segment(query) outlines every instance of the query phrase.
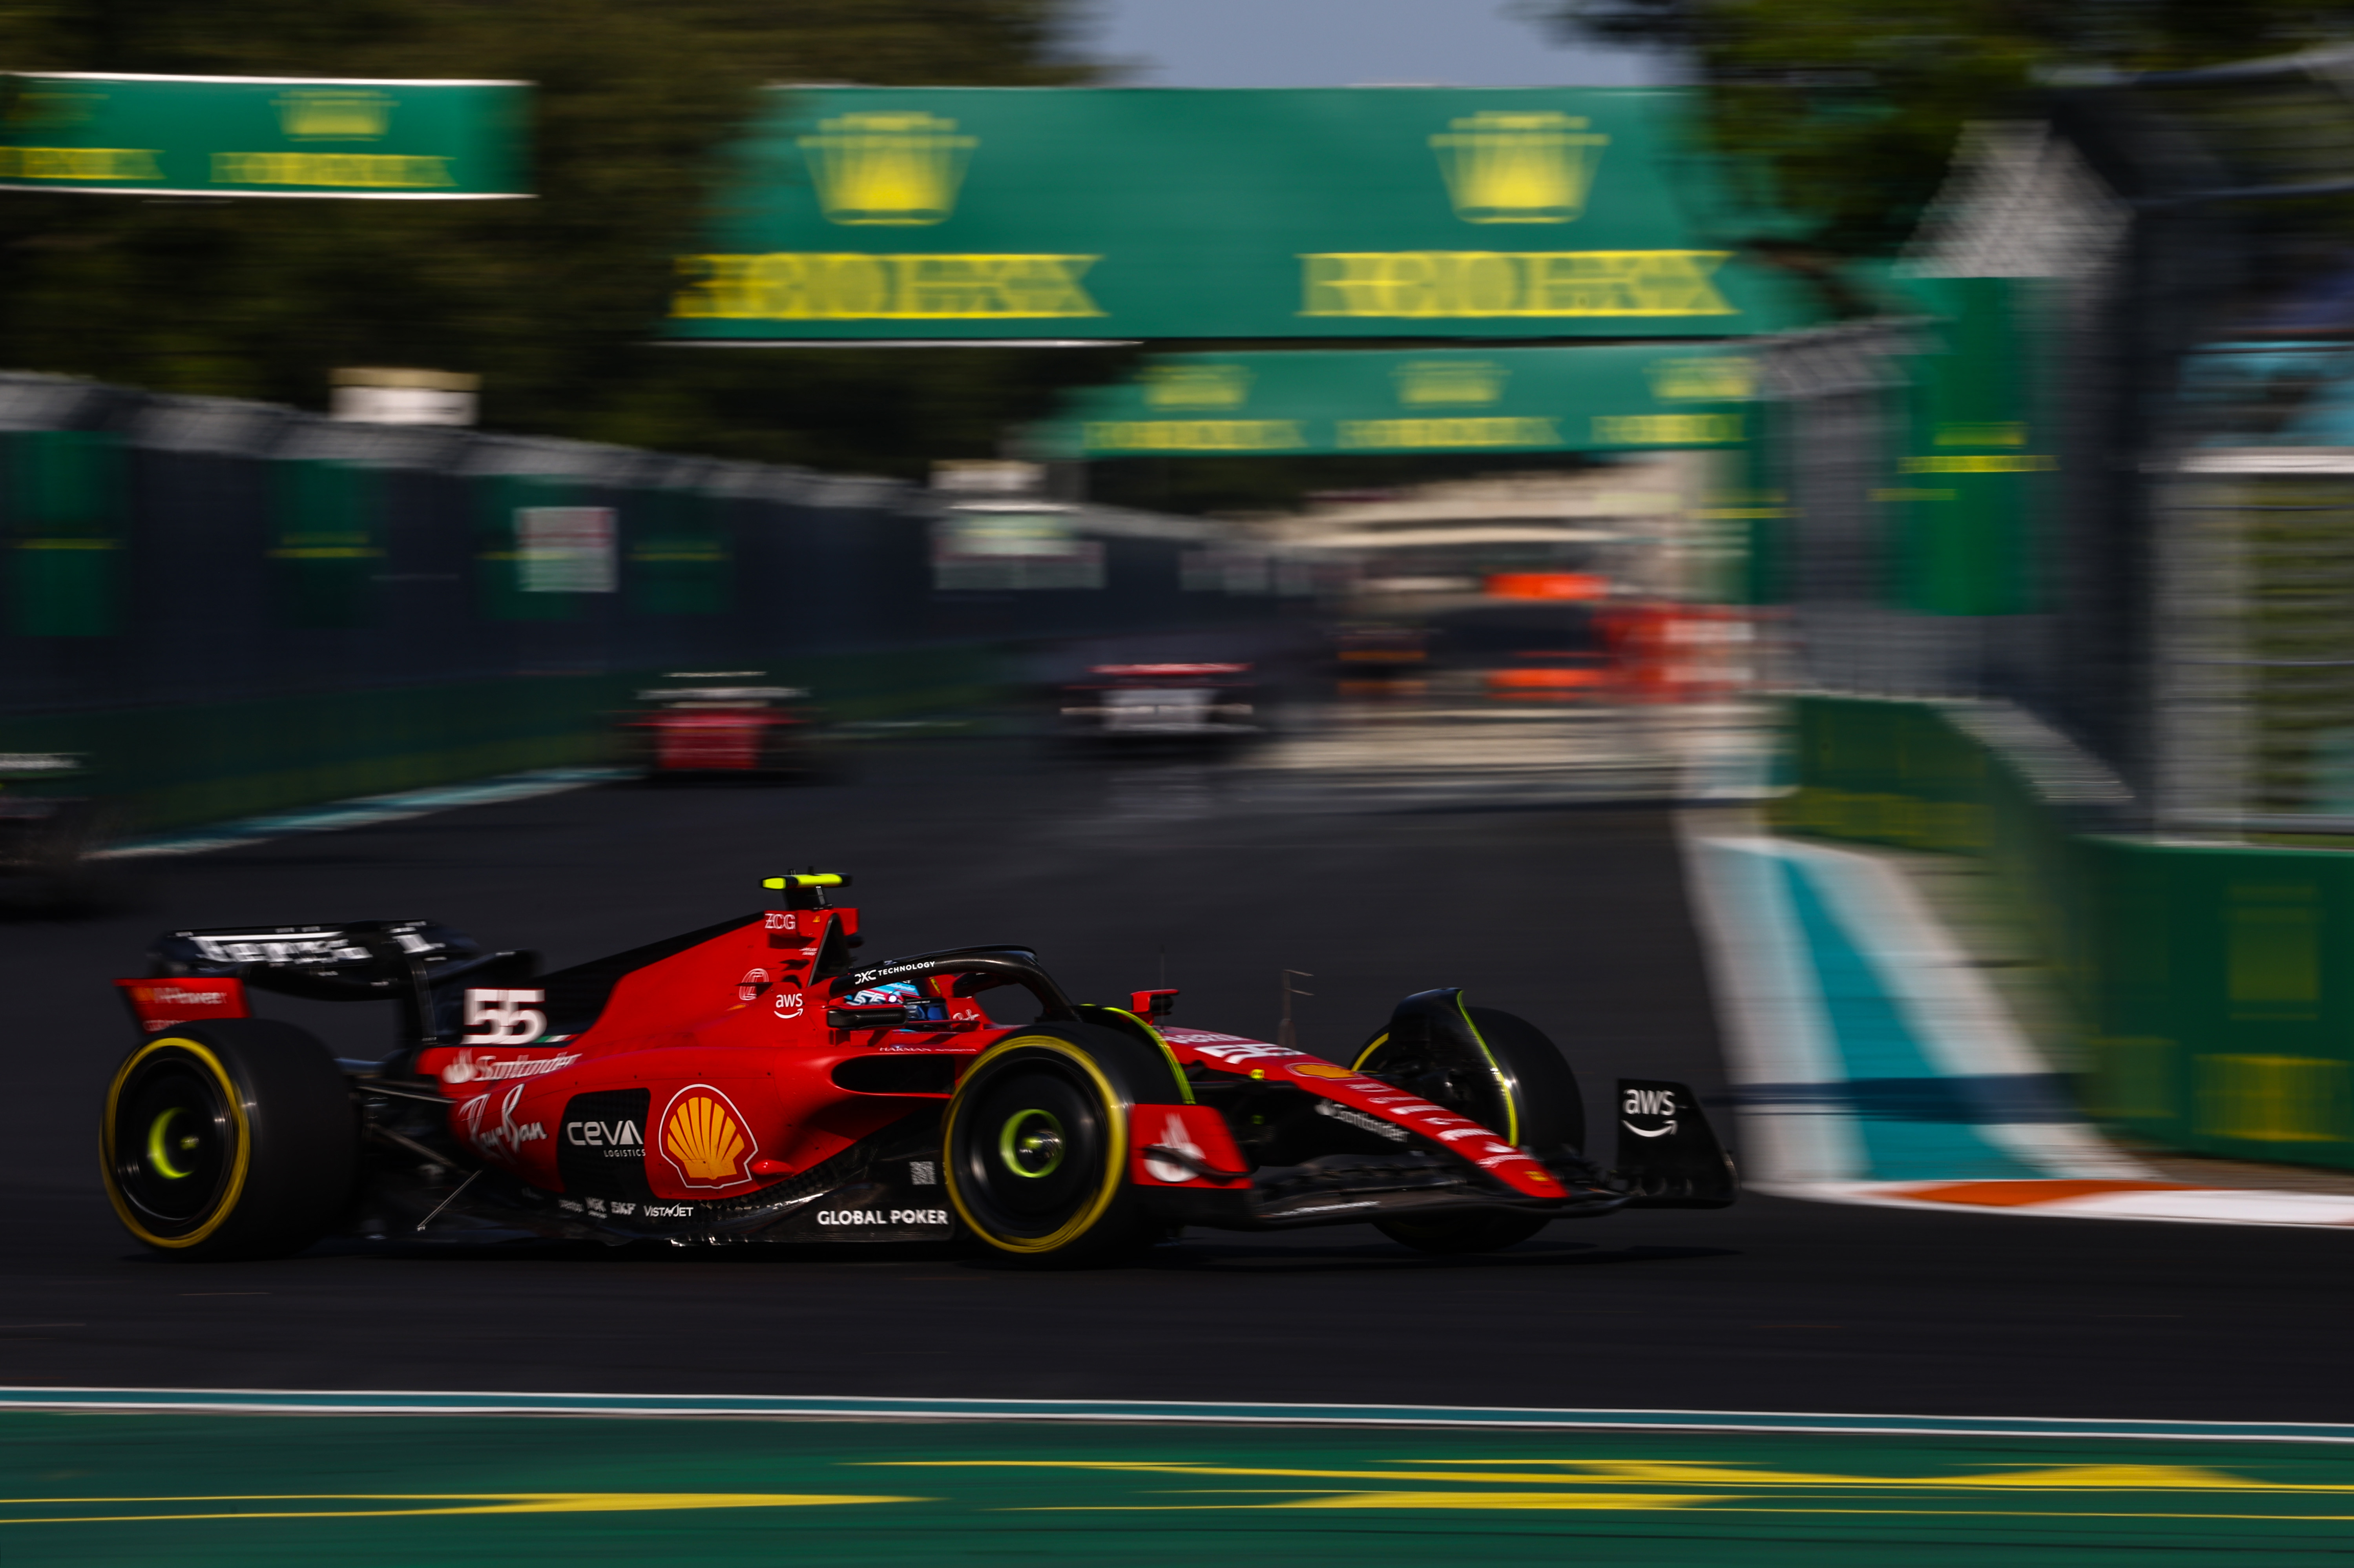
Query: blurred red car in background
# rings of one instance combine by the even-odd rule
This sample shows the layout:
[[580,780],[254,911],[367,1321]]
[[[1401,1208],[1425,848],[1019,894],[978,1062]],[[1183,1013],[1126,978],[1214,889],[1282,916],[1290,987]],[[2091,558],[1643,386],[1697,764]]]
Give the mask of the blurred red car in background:
[[621,761],[651,779],[689,775],[808,775],[822,770],[818,715],[802,688],[731,683],[759,681],[764,672],[672,673],[664,679],[695,683],[641,691],[637,700],[647,706],[623,715],[616,725]]

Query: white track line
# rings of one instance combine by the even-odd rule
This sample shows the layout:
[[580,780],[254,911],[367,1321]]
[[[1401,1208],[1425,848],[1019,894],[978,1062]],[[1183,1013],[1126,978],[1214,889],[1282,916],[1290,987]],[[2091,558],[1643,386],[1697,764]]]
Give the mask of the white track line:
[[343,830],[421,817],[450,810],[541,797],[626,778],[622,769],[597,768],[536,769],[472,783],[351,799],[317,807],[234,821],[186,833],[137,839],[97,853],[90,858],[114,860],[195,854],[260,842],[291,834]]

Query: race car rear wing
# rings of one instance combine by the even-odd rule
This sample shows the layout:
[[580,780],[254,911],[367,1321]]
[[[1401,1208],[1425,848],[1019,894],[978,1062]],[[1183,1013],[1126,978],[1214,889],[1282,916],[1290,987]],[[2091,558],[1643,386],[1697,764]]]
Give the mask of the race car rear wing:
[[[529,977],[537,968],[536,955],[523,951],[491,951],[462,932],[425,920],[367,920],[320,925],[194,929],[165,933],[150,944],[148,975],[138,981],[118,981],[143,1031],[150,1033],[196,1016],[246,1016],[245,992],[249,988],[321,1001],[395,1001],[401,1006],[404,1044],[431,1040],[441,1015],[451,1012],[455,993],[443,989],[462,978],[479,984]],[[221,990],[223,1012],[200,1007],[190,997],[197,991]],[[207,983],[158,988],[158,980]]]

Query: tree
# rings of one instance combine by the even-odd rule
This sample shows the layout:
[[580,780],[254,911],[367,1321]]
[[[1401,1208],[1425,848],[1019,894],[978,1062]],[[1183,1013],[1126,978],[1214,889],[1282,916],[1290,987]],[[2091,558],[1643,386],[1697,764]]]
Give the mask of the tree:
[[1886,0],[1867,9],[1832,0],[1540,0],[1537,9],[1565,34],[1674,51],[1688,62],[1708,92],[1711,133],[1720,153],[1766,170],[1775,203],[1802,221],[1806,242],[1846,254],[1884,254],[1902,244],[1941,181],[1963,124],[2021,112],[2041,83],[2121,72],[2186,68],[2282,54],[2354,33],[2354,5],[2320,0],[2248,0],[2224,6],[2196,0]]
[[512,78],[535,82],[535,200],[484,203],[179,200],[0,192],[0,363],[163,389],[321,406],[334,366],[390,364],[481,373],[487,426],[771,460],[911,471],[932,455],[989,454],[1002,416],[1034,411],[1054,378],[1081,370],[1042,355],[717,353],[652,344],[674,283],[673,257],[695,248],[724,143],[755,111],[761,85],[779,81],[1051,85],[1088,79],[1064,53],[1076,0],[51,0],[0,9],[0,58],[10,69],[398,78]]

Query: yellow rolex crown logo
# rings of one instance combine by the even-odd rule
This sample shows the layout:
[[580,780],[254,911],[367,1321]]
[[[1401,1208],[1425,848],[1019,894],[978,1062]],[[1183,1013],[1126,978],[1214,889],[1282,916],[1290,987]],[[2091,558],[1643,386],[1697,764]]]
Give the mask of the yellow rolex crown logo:
[[1407,405],[1485,404],[1498,401],[1511,371],[1506,367],[1486,360],[1449,361],[1408,361],[1393,371],[1400,403]]
[[799,139],[810,162],[824,217],[838,224],[920,226],[938,223],[950,216],[975,137],[956,134],[956,122],[920,111],[853,112],[821,122],[819,133]]
[[285,135],[295,140],[372,140],[385,136],[395,101],[386,94],[365,90],[326,89],[295,89],[274,98]]
[[1246,366],[1231,365],[1163,365],[1146,367],[1142,373],[1144,400],[1149,407],[1171,408],[1237,408],[1246,404],[1253,374]]
[[1487,111],[1451,122],[1451,131],[1429,138],[1438,156],[1458,217],[1473,223],[1553,223],[1572,220],[1581,215],[1606,136],[1587,131],[1587,120],[1551,111]]
[[1757,376],[1755,361],[1738,356],[1664,359],[1655,362],[1646,369],[1656,397],[1662,400],[1736,401],[1754,397]]

